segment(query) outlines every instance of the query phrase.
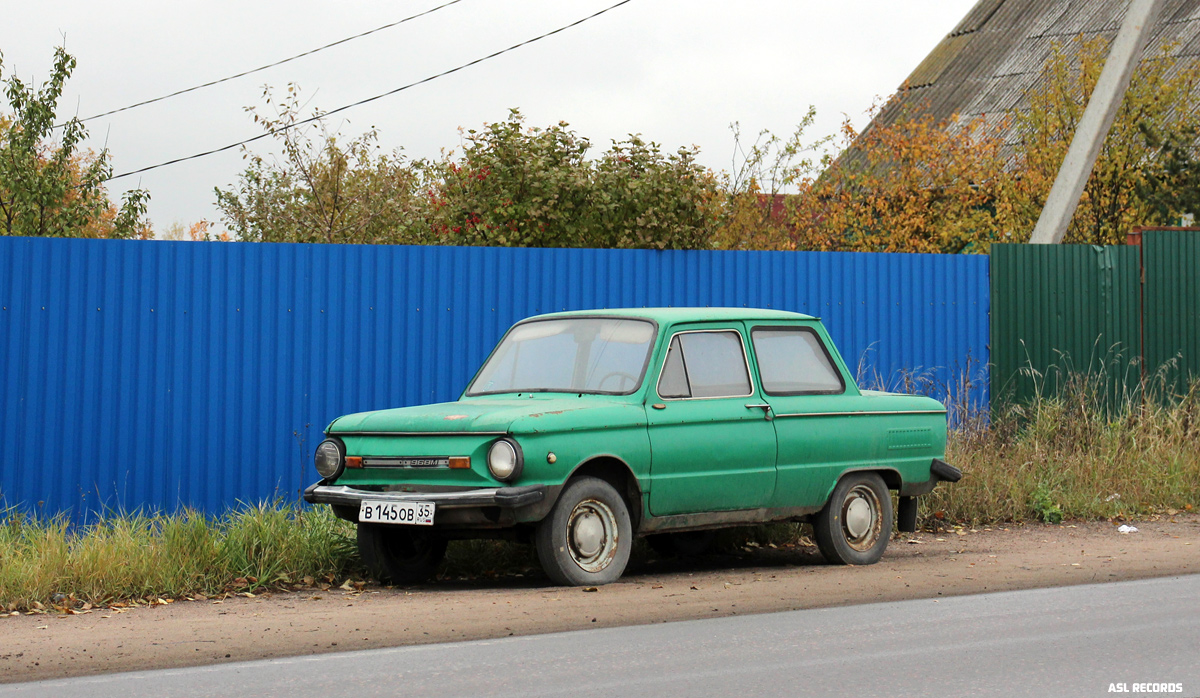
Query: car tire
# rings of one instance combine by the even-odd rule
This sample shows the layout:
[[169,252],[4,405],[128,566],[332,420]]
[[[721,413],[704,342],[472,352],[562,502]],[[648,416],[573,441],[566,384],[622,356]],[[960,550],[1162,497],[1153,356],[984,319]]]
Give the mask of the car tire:
[[628,562],[633,543],[632,526],[627,504],[615,488],[606,481],[591,476],[583,476],[568,482],[548,516],[537,526],[534,538],[539,561],[548,576],[557,584],[572,586],[602,585],[616,581],[622,574]]
[[357,544],[362,562],[372,576],[386,584],[413,584],[426,581],[433,576],[445,555],[447,544],[445,539],[431,531],[407,526],[369,524],[359,523],[357,533]]
[[815,540],[822,555],[830,564],[868,565],[877,562],[882,556],[888,544],[893,528],[891,499],[885,484],[877,473],[850,473],[839,481],[828,501],[813,521]]
[[704,554],[710,549],[716,538],[716,532],[712,530],[702,530],[700,531],[686,531],[651,535],[646,537],[647,542],[653,550],[663,557],[692,557]]

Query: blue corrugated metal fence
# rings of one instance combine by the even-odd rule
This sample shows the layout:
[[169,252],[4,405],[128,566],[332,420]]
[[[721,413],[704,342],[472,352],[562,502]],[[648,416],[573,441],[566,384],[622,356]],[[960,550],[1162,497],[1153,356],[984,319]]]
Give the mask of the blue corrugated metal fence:
[[822,316],[849,364],[860,362],[869,381],[896,385],[914,373],[943,390],[969,374],[975,381],[971,403],[986,405],[988,280],[987,257],[891,254],[535,249],[150,242],[0,237],[0,422],[4,429],[4,457],[0,464],[0,502],[53,511],[193,507],[216,512],[233,503],[294,494],[314,478],[310,455],[328,421],[342,413],[455,399],[503,330],[523,316],[559,310],[633,306],[741,306],[779,308]]

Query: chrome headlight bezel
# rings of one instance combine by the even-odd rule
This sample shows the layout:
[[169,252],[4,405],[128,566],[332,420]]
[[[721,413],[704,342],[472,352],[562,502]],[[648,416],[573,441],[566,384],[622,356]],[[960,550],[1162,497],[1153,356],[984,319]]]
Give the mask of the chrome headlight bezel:
[[504,482],[512,482],[519,478],[523,470],[524,460],[523,452],[519,444],[513,439],[509,437],[503,437],[493,442],[487,453],[487,464],[489,472],[495,479]]
[[[339,438],[327,438],[317,446],[314,455],[314,464],[319,475],[326,481],[332,481],[341,475],[345,467],[345,447]],[[331,453],[332,455],[332,469],[331,466]],[[321,469],[324,464],[325,470]]]

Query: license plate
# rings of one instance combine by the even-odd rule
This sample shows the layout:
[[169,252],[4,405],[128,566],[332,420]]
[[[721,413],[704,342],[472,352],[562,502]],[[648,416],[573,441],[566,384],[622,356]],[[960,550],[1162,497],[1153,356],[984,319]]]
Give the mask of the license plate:
[[413,525],[433,525],[435,507],[434,503],[418,502],[394,502],[384,503],[364,501],[360,503],[359,521],[365,523],[375,523]]

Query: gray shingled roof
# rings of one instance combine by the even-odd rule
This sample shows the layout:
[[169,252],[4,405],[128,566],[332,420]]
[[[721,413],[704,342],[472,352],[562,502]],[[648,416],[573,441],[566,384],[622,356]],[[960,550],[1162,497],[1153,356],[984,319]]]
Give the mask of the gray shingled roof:
[[[963,121],[981,117],[992,123],[1000,123],[1007,112],[1027,105],[1027,95],[1040,78],[1042,68],[1056,44],[1067,44],[1077,37],[1115,37],[1128,6],[1128,0],[979,0],[954,30],[941,41],[908,78],[895,99],[878,115],[872,124],[887,123],[918,113],[932,113],[938,120],[956,115]],[[1200,56],[1200,0],[1166,0],[1143,57],[1159,57],[1165,44],[1176,44],[1171,54],[1193,58],[1175,69],[1196,69],[1195,57]],[[1016,134],[1008,134],[1010,144]]]

